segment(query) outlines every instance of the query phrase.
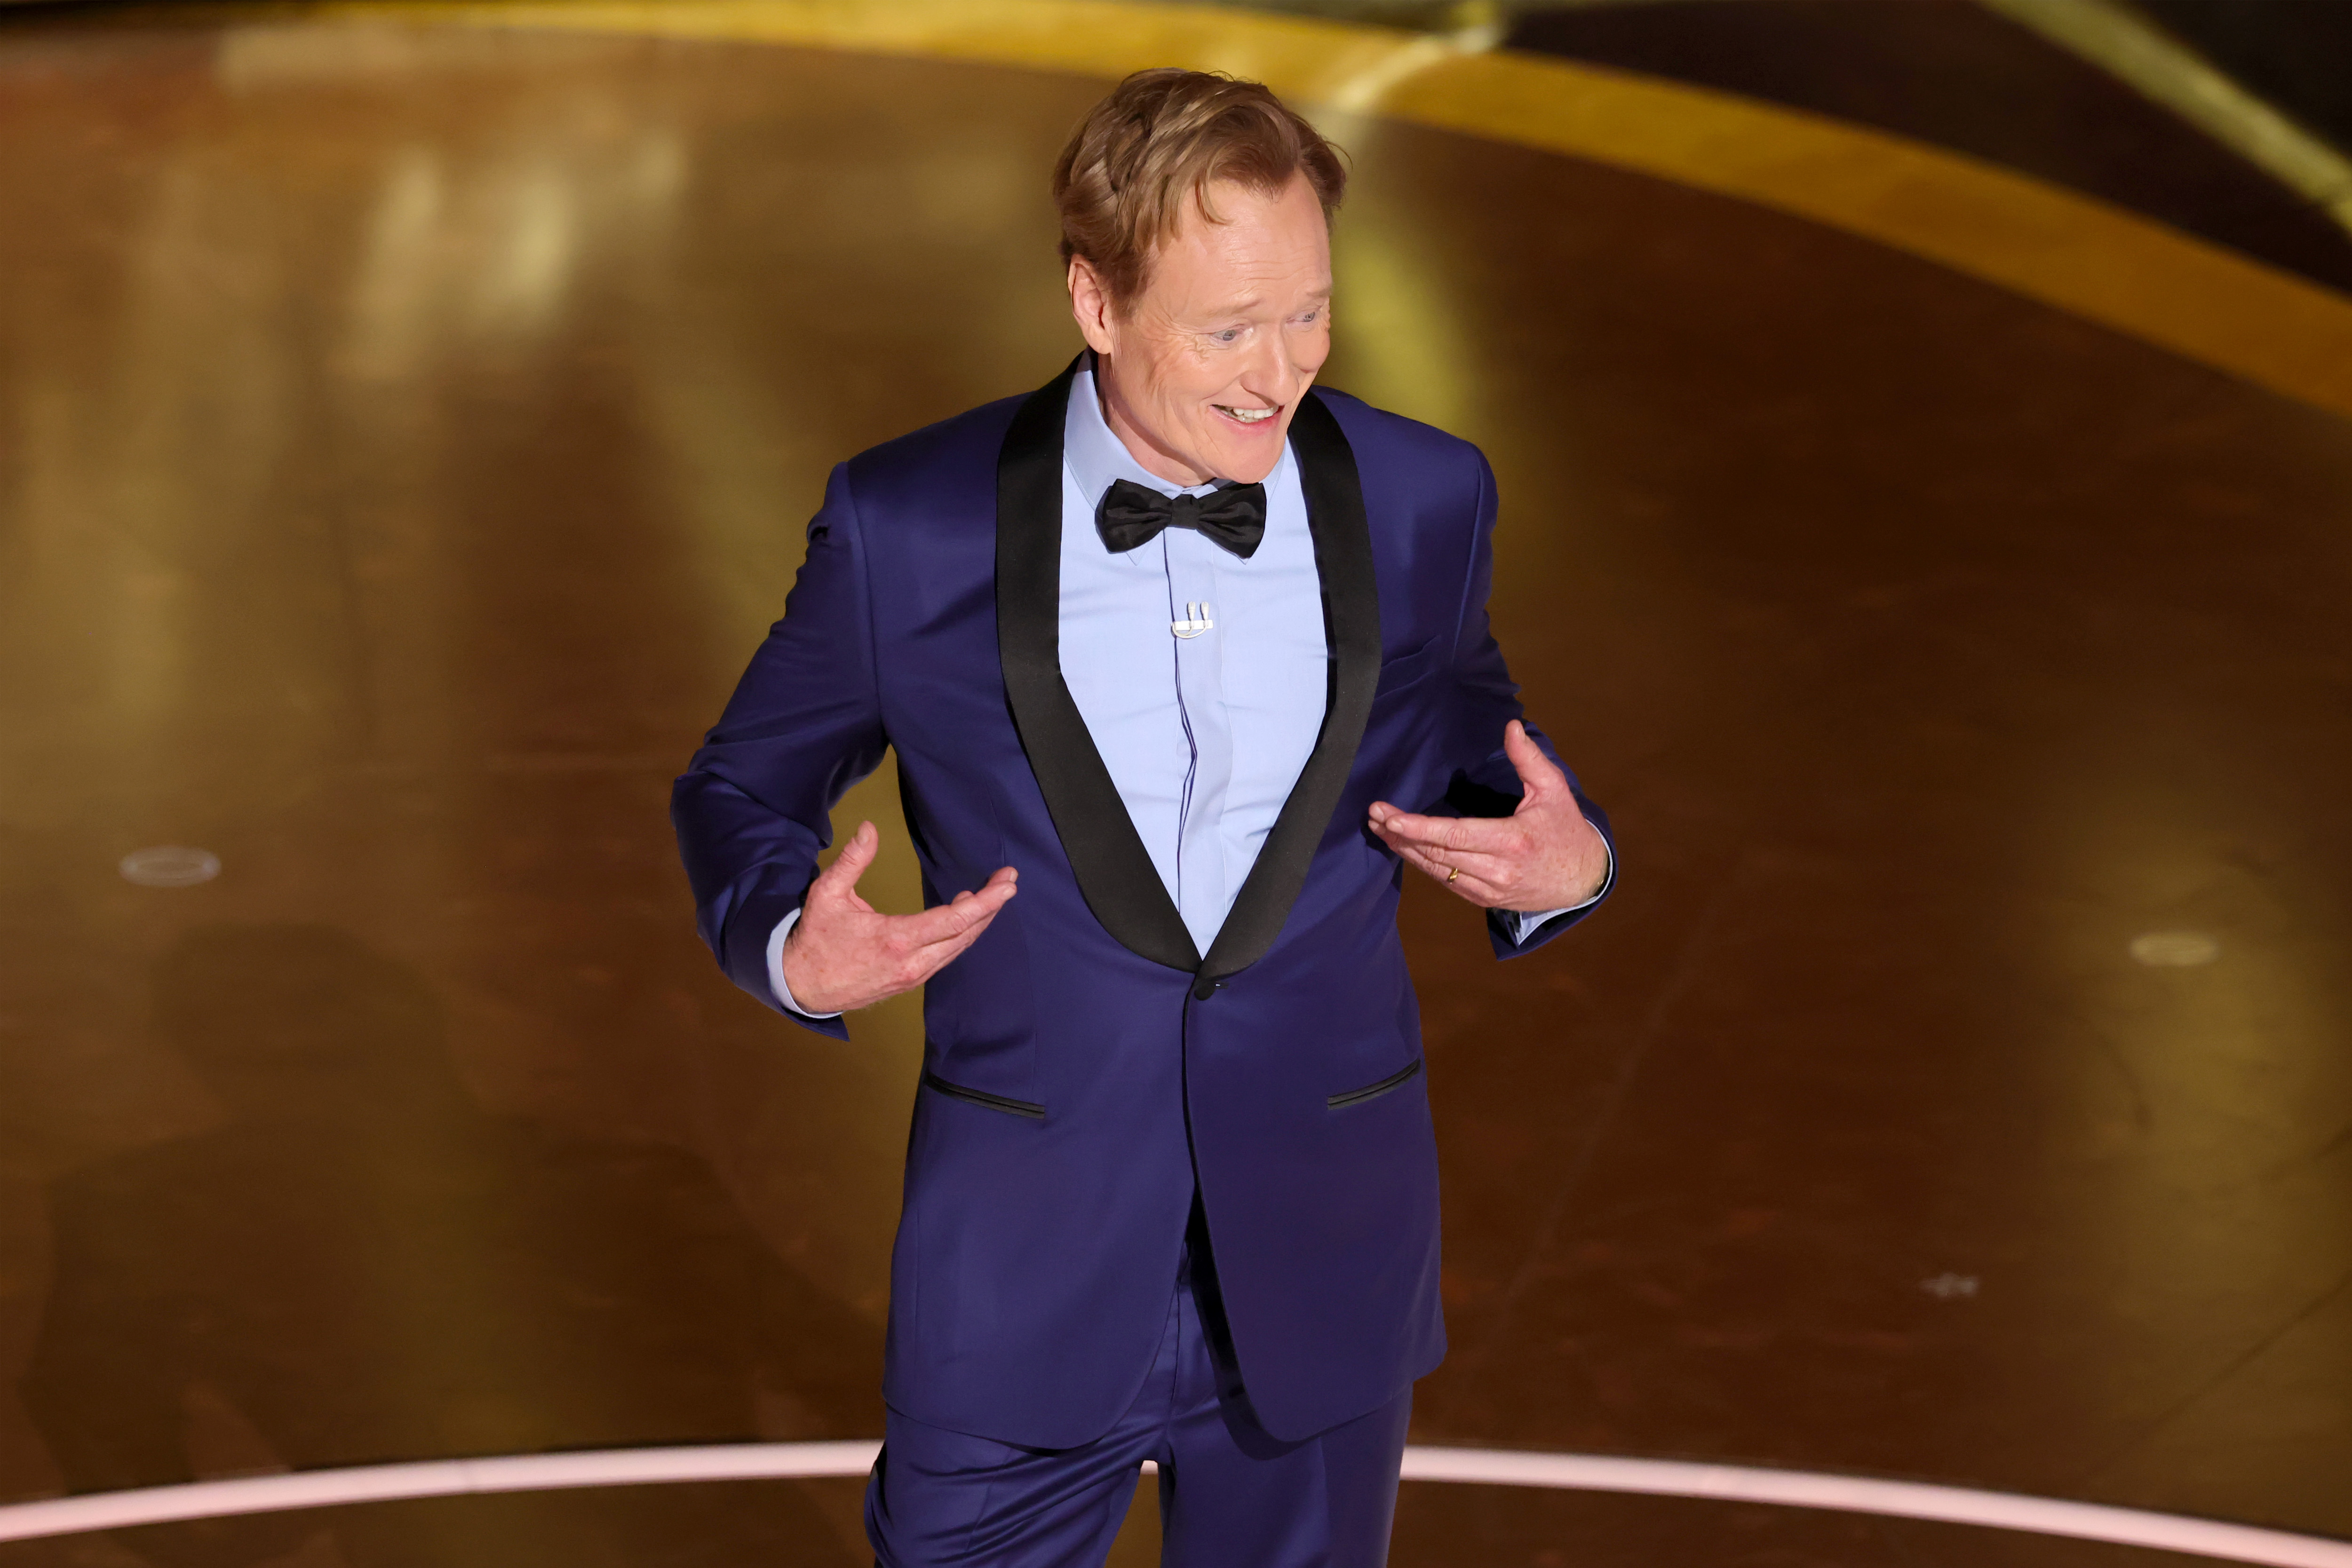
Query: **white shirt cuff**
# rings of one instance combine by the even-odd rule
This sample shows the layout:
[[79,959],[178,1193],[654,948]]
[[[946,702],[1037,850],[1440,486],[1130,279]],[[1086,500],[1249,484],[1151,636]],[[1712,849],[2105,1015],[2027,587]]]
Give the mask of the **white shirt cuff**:
[[1604,839],[1604,850],[1609,857],[1600,886],[1591,897],[1575,904],[1542,912],[1508,912],[1513,921],[1513,943],[1522,943],[1540,926],[1561,915],[1585,908],[1597,902],[1606,894],[1613,881],[1613,849],[1609,848]]
[[772,930],[766,948],[767,968],[772,993],[781,1007],[799,1016],[814,1019],[839,1018],[839,1013],[814,1013],[795,1002],[785,978],[782,959],[785,943],[803,911],[796,908],[784,916]]

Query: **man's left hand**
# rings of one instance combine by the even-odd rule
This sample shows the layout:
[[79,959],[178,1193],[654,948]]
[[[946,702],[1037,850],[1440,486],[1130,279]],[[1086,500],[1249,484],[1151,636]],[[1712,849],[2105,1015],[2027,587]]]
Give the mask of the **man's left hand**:
[[1433,817],[1407,813],[1384,801],[1372,804],[1368,817],[1372,831],[1401,856],[1475,906],[1532,913],[1570,907],[1590,900],[1604,883],[1610,853],[1600,834],[1584,817],[1564,774],[1514,720],[1506,727],[1504,747],[1523,784],[1523,799],[1512,817],[1492,819]]

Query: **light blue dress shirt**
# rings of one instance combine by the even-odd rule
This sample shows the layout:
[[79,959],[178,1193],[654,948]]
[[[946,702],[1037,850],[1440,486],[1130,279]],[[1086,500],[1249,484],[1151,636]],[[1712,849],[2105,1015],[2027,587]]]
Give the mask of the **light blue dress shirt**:
[[[1265,481],[1266,523],[1260,547],[1245,560],[1194,530],[1170,527],[1140,549],[1116,555],[1104,545],[1094,521],[1102,497],[1118,478],[1166,494],[1206,494],[1212,486],[1183,488],[1147,472],[1107,424],[1090,371],[1080,369],[1071,386],[1065,430],[1059,631],[1061,671],[1076,705],[1160,876],[1201,953],[1207,952],[1312,750],[1325,713],[1329,658],[1319,583],[1296,456],[1288,446]],[[781,957],[798,911],[779,923],[767,946],[772,988],[783,1007],[808,1015],[792,1000]],[[1562,911],[1515,915],[1518,938]]]
[[1265,530],[1258,549],[1245,560],[1195,530],[1169,527],[1144,547],[1117,555],[1104,546],[1094,521],[1102,496],[1120,478],[1167,495],[1209,493],[1207,485],[1185,490],[1144,470],[1105,422],[1093,376],[1082,371],[1073,382],[1066,423],[1059,625],[1063,677],[1145,846],[1199,951],[1207,952],[1312,749],[1325,712],[1329,660],[1318,579],[1297,461],[1286,447],[1267,479]]

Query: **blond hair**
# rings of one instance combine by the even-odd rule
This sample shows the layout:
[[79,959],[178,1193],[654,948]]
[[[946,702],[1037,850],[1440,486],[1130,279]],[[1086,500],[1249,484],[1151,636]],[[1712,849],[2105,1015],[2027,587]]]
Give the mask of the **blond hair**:
[[1205,220],[1218,223],[1206,189],[1213,182],[1228,181],[1272,195],[1303,174],[1317,195],[1328,221],[1342,199],[1348,176],[1342,152],[1263,85],[1214,73],[1160,68],[1132,74],[1087,114],[1061,154],[1055,170],[1052,191],[1061,219],[1063,260],[1083,256],[1099,277],[1114,306],[1124,309],[1142,292],[1155,252],[1179,229],[1187,202],[1197,203]]

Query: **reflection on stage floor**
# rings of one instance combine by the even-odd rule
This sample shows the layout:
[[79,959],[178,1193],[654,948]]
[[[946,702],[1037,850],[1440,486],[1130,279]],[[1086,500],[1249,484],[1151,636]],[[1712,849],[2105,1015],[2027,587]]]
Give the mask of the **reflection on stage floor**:
[[[58,18],[0,36],[0,1497],[542,1448],[877,1436],[880,1313],[920,1020],[887,1005],[844,1046],[793,1030],[730,988],[696,941],[664,810],[667,789],[786,590],[828,465],[888,435],[1044,381],[1072,351],[1043,172],[1100,81],[1044,71],[707,39]],[[1416,1441],[1725,1459],[1926,1478],[2352,1533],[2352,1057],[2347,585],[2352,424],[1966,277],[1801,220],[1587,162],[1339,114],[1358,181],[1340,226],[1336,384],[1480,443],[1504,494],[1496,622],[1529,701],[1623,834],[1622,894],[1572,941],[1498,967],[1468,912],[1416,884],[1406,901],[1446,1168],[1451,1361],[1421,1389]],[[851,1481],[399,1504],[0,1549],[0,1563],[863,1562]],[[1407,1488],[1398,1563],[2120,1563],[2121,1550],[1825,1515],[1479,1488]],[[123,856],[157,844],[211,852],[218,875],[175,888],[126,881]],[[897,822],[887,768],[839,815]],[[912,855],[893,837],[878,891],[913,904]]]

